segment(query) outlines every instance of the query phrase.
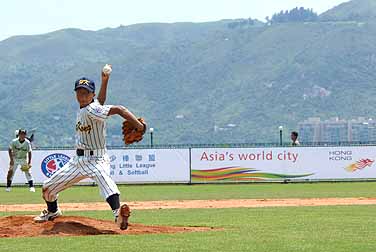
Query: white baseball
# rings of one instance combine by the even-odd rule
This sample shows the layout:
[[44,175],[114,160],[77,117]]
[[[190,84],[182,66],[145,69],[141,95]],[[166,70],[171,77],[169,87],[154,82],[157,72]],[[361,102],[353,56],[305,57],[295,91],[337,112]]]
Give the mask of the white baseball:
[[112,71],[112,69],[111,65],[107,64],[103,67],[103,71],[102,69],[103,73],[105,73],[106,75],[110,75]]

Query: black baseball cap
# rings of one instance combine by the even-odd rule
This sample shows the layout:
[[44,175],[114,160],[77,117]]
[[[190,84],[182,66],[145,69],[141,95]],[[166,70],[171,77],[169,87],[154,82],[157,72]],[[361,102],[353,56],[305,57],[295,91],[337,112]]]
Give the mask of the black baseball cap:
[[26,129],[19,129],[18,132],[18,134],[24,133],[26,136],[27,132]]
[[88,90],[90,92],[95,93],[95,85],[94,81],[91,80],[85,77],[83,77],[77,80],[76,79],[75,86],[74,91],[75,91],[79,88],[84,88]]

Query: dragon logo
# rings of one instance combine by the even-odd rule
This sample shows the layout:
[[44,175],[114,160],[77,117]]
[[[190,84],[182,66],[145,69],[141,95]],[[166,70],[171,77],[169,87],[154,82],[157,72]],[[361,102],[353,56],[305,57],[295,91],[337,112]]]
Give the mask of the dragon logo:
[[362,159],[346,167],[345,170],[349,172],[355,172],[359,170],[361,170],[367,167],[371,167],[373,165],[374,161],[375,160],[368,159]]

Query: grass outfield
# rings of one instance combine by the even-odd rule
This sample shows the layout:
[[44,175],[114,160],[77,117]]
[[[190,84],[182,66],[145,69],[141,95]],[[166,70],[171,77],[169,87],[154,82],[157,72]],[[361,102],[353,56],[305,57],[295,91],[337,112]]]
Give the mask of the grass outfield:
[[[366,182],[350,183],[322,183],[300,184],[249,184],[205,185],[125,185],[119,186],[122,200],[135,201],[166,200],[205,199],[248,199],[271,198],[316,198],[339,197],[343,198],[350,197],[376,197],[376,182]],[[39,186],[36,193],[30,193],[26,187],[13,187],[11,193],[6,192],[3,186],[0,190],[0,204],[40,203],[44,203],[41,197],[41,189]],[[100,197],[98,187],[90,186],[76,186],[60,193],[59,202],[100,202],[105,201]]]
[[[163,234],[116,236],[112,235],[77,237],[25,238],[0,238],[0,251],[36,251],[40,252],[51,251],[104,251],[108,252],[125,251],[248,251],[266,252],[275,251],[281,252],[302,251],[349,251],[353,252],[362,251],[376,251],[376,243],[374,239],[376,231],[376,205],[368,206],[334,206],[312,207],[282,207],[215,209],[174,209],[152,210],[133,210],[131,221],[148,225],[197,226],[224,228],[218,231],[178,234]],[[122,197],[132,201],[149,200],[208,199],[263,198],[306,198],[349,197],[376,197],[376,183],[364,183],[324,183],[302,184],[247,184],[225,185],[174,185],[120,186]],[[31,193],[25,188],[16,188],[10,193],[4,192],[4,188],[0,188],[0,204],[42,203],[39,187],[36,194]],[[60,202],[88,202],[103,201],[99,195],[97,187],[74,187],[61,193]],[[93,211],[65,212],[65,215],[80,215],[102,219],[112,220],[112,212],[108,211]],[[14,215],[23,213],[0,212],[0,216]],[[39,214],[34,212],[29,214]]]
[[[304,251],[316,251],[320,252],[337,251],[376,251],[376,243],[374,239],[376,231],[376,206],[338,206],[334,207],[291,207],[265,208],[209,209],[135,210],[132,221],[145,224],[164,225],[211,226],[224,228],[224,230],[207,232],[161,235],[98,236],[77,237],[0,239],[0,251],[36,251],[40,252],[51,251],[109,251],[113,252],[120,251],[248,251],[266,252],[275,251],[281,252]],[[82,215],[104,219],[111,219],[111,215],[106,211],[96,211],[92,212],[71,212],[72,215]]]

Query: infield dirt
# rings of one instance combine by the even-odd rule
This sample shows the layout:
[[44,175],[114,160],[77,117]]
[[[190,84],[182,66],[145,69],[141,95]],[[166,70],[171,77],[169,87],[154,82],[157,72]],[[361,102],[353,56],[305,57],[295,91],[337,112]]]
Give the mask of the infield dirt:
[[98,235],[139,235],[144,234],[177,233],[188,232],[209,231],[214,229],[206,227],[184,227],[162,226],[150,226],[139,224],[131,223],[127,230],[120,230],[113,221],[101,220],[86,217],[70,216],[62,216],[54,220],[43,223],[35,223],[33,220],[33,216],[19,216],[9,216],[0,218],[0,238],[28,237],[55,236],[75,236]]

